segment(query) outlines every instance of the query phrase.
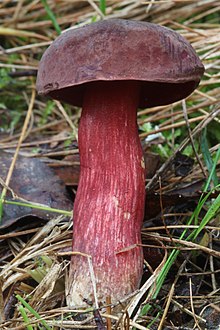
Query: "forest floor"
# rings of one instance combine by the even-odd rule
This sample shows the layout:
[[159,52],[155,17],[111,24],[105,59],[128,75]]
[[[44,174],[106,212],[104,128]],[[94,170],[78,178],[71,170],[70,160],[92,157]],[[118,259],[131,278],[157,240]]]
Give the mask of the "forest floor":
[[[220,329],[220,197],[219,193],[220,159],[220,9],[219,1],[207,0],[182,0],[122,1],[112,0],[102,1],[88,0],[80,1],[50,0],[46,1],[6,0],[0,3],[0,211],[0,328],[17,330],[26,329],[174,329]],[[72,209],[78,183],[80,169],[77,136],[80,109],[38,95],[36,91],[36,77],[40,59],[45,50],[62,31],[109,18],[122,18],[156,23],[175,30],[189,41],[205,66],[205,73],[197,89],[185,100],[168,105],[138,110],[139,133],[146,160],[146,209],[142,232],[142,237],[145,259],[144,273],[140,289],[129,299],[122,302],[115,308],[110,304],[99,309],[89,306],[85,309],[68,309],[65,299],[65,287],[69,266],[72,235]]]

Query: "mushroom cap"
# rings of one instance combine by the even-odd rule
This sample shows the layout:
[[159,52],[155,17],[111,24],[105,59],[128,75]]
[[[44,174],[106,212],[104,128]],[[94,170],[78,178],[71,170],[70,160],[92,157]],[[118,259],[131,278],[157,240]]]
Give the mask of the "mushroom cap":
[[114,81],[137,80],[141,82],[141,93],[139,107],[141,108],[169,104],[184,98],[191,94],[198,84],[204,72],[204,67],[190,44],[179,34],[167,28],[151,23],[119,19],[110,19],[90,24],[76,29],[71,29],[63,33],[51,44],[42,57],[39,67],[37,81],[37,89],[39,94],[46,95],[58,100],[78,106],[82,106],[85,86],[98,81]]

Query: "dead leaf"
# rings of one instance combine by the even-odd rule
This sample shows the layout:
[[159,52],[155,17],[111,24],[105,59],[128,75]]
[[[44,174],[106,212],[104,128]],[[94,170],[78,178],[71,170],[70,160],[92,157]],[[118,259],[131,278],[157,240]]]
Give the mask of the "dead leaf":
[[[31,202],[45,205],[49,207],[68,211],[72,211],[72,202],[67,193],[65,185],[59,177],[44,163],[38,159],[19,156],[16,163],[10,183],[10,188],[18,197]],[[0,226],[1,229],[6,228],[14,223],[18,220],[24,217],[31,216],[39,217],[42,219],[49,219],[54,216],[54,213],[22,206],[4,204],[2,224]],[[0,151],[0,167],[1,179],[5,181],[12,158],[12,156],[6,152]],[[9,189],[6,196],[6,200],[20,201],[17,199],[13,199],[12,193]],[[0,194],[2,190],[2,187],[0,187]]]
[[79,154],[72,154],[74,155],[69,155],[64,158],[63,160],[63,164],[58,163],[55,161],[54,163],[50,163],[50,166],[55,172],[62,180],[67,186],[77,186],[79,181],[80,169],[80,161]]

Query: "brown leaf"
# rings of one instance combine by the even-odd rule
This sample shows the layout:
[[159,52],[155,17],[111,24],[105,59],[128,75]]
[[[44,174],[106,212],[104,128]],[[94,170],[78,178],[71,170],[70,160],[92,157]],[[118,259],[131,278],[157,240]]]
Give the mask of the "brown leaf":
[[56,161],[53,162],[55,163],[51,163],[50,166],[55,172],[62,180],[67,186],[77,186],[78,184],[80,172],[80,163],[79,154],[74,154],[72,155],[67,156],[62,160],[67,163],[65,164],[56,163]]
[[[77,186],[78,184],[80,172],[80,159],[79,154],[74,154],[72,155],[66,156],[63,160],[65,163],[69,162],[69,164],[62,165],[62,164],[54,162],[55,163],[50,163],[50,167],[52,167],[58,176],[64,181],[67,186]],[[146,178],[151,178],[155,173],[160,163],[160,157],[157,155],[153,153],[149,152],[144,152],[145,163],[146,171]]]
[[[10,183],[10,188],[18,197],[34,203],[39,203],[47,206],[53,208],[70,211],[72,210],[72,203],[69,198],[64,184],[58,176],[54,172],[54,171],[41,161],[34,158],[28,158],[19,156],[16,163]],[[0,228],[6,228],[21,218],[28,216],[36,216],[45,219],[49,219],[55,214],[53,213],[27,207],[4,204],[3,211],[3,219]],[[12,156],[6,152],[0,151],[0,164],[1,178],[5,181],[12,158]],[[16,201],[16,199],[13,199],[12,192],[8,190],[7,192],[6,199]],[[0,194],[3,188],[0,187]]]

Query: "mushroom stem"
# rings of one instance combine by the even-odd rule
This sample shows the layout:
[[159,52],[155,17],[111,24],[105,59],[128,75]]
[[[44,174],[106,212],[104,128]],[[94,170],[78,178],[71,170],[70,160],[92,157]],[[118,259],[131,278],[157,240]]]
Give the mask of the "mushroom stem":
[[91,268],[86,257],[79,254],[72,255],[69,279],[69,290],[67,299],[70,306],[85,305],[85,301],[94,301],[95,295],[100,303],[104,304],[107,296],[111,296],[112,303],[124,298],[138,288],[141,280],[143,265],[143,254],[141,246],[141,229],[144,211],[145,195],[145,170],[142,150],[138,134],[136,115],[140,92],[140,83],[135,81],[117,81],[115,82],[97,82],[88,84],[84,97],[82,115],[79,130],[79,143],[81,168],[79,184],[74,205],[73,251],[90,255],[96,282],[96,293],[94,293],[94,286],[91,277]]

